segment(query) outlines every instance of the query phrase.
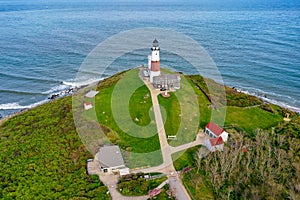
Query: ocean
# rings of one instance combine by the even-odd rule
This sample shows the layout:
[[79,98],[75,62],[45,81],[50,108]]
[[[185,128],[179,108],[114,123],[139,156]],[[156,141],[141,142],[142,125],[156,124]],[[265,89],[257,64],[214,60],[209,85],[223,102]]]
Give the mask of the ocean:
[[[36,2],[32,0],[0,0],[0,115],[5,116],[24,109],[33,107],[47,101],[52,94],[63,92],[71,87],[81,64],[89,53],[100,43],[109,37],[124,31],[137,28],[154,27],[172,29],[188,36],[195,40],[207,50],[221,73],[224,83],[229,86],[235,87],[247,93],[261,97],[271,102],[300,112],[300,2],[295,0],[267,0],[262,2],[258,0],[241,1],[237,0],[222,1],[218,0],[190,1],[166,1],[160,2],[147,0],[143,1],[95,1],[89,0],[63,1],[53,0]],[[115,62],[119,69],[128,68],[129,63],[134,67],[141,64],[147,64],[147,54],[133,52],[127,55]],[[162,60],[165,65],[170,65],[175,68],[179,64],[166,54]],[[188,74],[193,73],[188,66],[183,63],[180,67],[180,71]],[[112,75],[113,71],[107,72],[106,76]]]

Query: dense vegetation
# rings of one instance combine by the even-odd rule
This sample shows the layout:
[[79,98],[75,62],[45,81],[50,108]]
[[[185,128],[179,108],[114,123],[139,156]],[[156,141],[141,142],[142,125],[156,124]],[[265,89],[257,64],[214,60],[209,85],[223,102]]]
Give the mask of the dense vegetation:
[[166,199],[170,200],[174,200],[176,199],[174,195],[175,195],[174,192],[176,191],[172,191],[170,188],[169,184],[167,184],[161,189],[161,193],[158,195],[154,197],[149,199],[150,200],[166,200]]
[[[206,180],[210,180],[215,197],[219,199],[289,199],[299,199],[300,195],[299,190],[299,168],[295,165],[299,165],[299,156],[296,155],[300,148],[299,140],[292,140],[287,136],[261,131],[256,131],[255,139],[244,137],[239,134],[232,136],[231,140],[225,148],[223,152],[215,152],[210,154],[204,158],[199,160],[198,170],[202,172]],[[288,142],[291,148],[285,148]],[[294,161],[298,160],[298,164]]]
[[106,193],[108,189],[100,183],[98,177],[89,177],[86,172],[86,160],[92,157],[83,145],[75,129],[72,116],[71,107],[71,96],[47,103],[10,119],[0,126],[0,199],[42,199],[46,198],[51,199],[111,199]]
[[168,178],[165,176],[162,177],[149,180],[145,179],[142,173],[138,174],[131,174],[123,176],[119,181],[118,186],[119,191],[124,195],[127,196],[138,196],[147,195],[148,193],[148,191],[152,190],[157,187],[164,181]]

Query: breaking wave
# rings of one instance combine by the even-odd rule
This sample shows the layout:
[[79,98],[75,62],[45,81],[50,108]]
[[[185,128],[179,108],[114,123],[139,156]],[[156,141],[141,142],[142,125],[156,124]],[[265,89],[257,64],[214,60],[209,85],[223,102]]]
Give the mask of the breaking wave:
[[27,109],[35,107],[44,103],[48,101],[47,100],[43,100],[29,105],[21,105],[17,102],[11,103],[0,104],[0,110],[16,110]]

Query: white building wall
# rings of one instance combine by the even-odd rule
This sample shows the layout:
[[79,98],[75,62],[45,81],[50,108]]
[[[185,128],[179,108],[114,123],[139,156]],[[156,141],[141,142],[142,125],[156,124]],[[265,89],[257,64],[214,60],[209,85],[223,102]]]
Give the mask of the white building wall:
[[151,55],[149,55],[148,58],[148,69],[151,70]]
[[152,61],[160,61],[159,50],[153,50],[152,52],[152,56],[151,57]]
[[223,151],[224,145],[224,143],[219,145],[213,146],[211,144],[209,140],[210,139],[206,139],[204,142],[204,146],[210,151],[212,152],[217,151]]
[[205,147],[210,151],[212,151],[213,150],[210,142],[209,139],[205,139],[204,144]]
[[223,131],[221,135],[219,136],[221,136],[223,141],[226,142],[228,138],[228,133],[224,131]]
[[153,83],[153,77],[158,76],[160,75],[160,71],[150,71],[150,83]]

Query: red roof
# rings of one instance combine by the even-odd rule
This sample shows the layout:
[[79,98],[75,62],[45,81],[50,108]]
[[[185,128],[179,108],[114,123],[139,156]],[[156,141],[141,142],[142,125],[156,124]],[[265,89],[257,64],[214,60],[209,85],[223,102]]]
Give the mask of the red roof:
[[85,105],[92,105],[92,103],[90,102],[86,102]]
[[207,130],[208,129],[216,135],[218,136],[221,135],[224,130],[216,124],[213,122],[209,122],[206,126]]
[[219,137],[217,138],[213,138],[209,140],[211,144],[211,146],[215,146],[223,144],[224,142],[222,138],[223,137]]

